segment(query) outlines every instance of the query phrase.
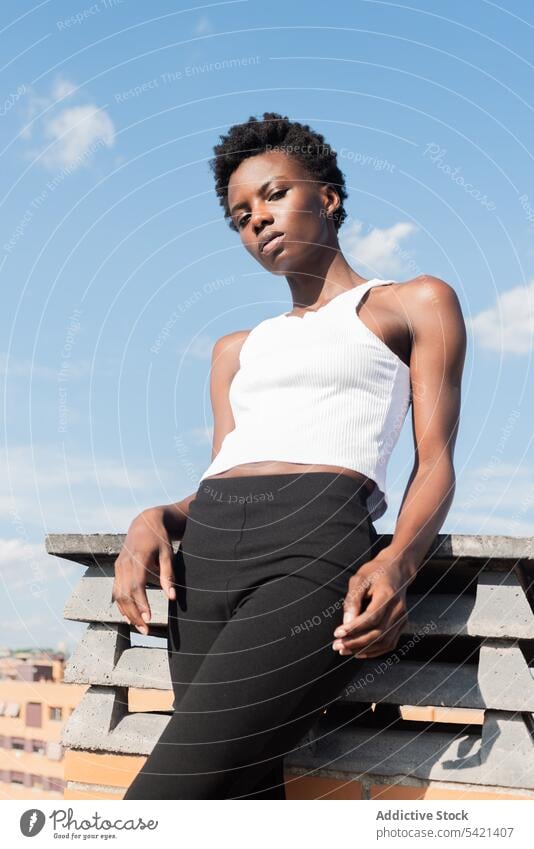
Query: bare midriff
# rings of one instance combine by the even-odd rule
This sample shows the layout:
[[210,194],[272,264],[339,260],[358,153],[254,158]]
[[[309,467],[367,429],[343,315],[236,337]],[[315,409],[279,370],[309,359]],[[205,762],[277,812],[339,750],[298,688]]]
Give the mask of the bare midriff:
[[354,470],[339,466],[315,464],[299,464],[280,461],[262,461],[237,465],[221,473],[208,476],[203,480],[227,477],[284,474],[323,472],[332,472],[347,475],[362,482],[369,493],[373,491],[376,485],[374,481]]

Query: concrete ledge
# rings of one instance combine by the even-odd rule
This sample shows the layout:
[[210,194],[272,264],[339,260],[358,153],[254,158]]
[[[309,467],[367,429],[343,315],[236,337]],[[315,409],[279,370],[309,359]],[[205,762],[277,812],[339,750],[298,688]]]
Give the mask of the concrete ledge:
[[[430,651],[420,644],[411,654],[398,650],[359,665],[353,682],[286,759],[287,774],[318,776],[356,785],[360,780],[365,798],[378,798],[381,783],[395,799],[395,783],[424,787],[443,782],[446,787],[491,788],[501,794],[521,789],[527,798],[534,797],[534,671],[528,664],[534,652],[516,641],[534,641],[533,585],[534,539],[498,536],[438,535],[427,555],[423,573],[408,593],[408,619],[402,634],[428,636]],[[67,665],[64,681],[90,686],[64,727],[61,741],[66,750],[141,758],[149,755],[172,715],[153,706],[152,712],[128,712],[129,688],[172,692],[166,648],[131,645],[131,629],[111,598],[115,561],[125,537],[120,534],[57,534],[46,537],[47,553],[79,562],[86,570],[65,606],[65,619],[89,623],[84,636]],[[396,711],[387,706],[415,705],[419,710],[457,708],[485,711],[481,729],[467,719],[462,731],[446,722],[436,726],[391,719]],[[159,586],[146,587],[152,611],[150,634],[166,637],[168,622],[168,602]],[[81,772],[69,786],[71,794],[94,792],[104,799],[111,787],[108,779],[96,774],[97,785],[85,784]],[[380,706],[370,727],[364,711],[358,716],[357,708],[373,702]],[[388,544],[392,535],[381,535],[378,548]]]
[[[286,770],[285,774],[286,794],[288,800],[358,800],[367,799],[390,800],[529,800],[534,799],[534,791],[484,785],[461,784],[452,782],[426,781],[408,778],[404,776],[388,777],[370,775],[360,781],[352,780],[344,781],[319,775],[311,778]],[[68,781],[65,790],[64,799],[123,799],[127,787],[120,788],[74,781]]]
[[[523,559],[534,560],[534,537],[521,537],[497,535],[438,534],[426,557],[451,558],[467,558],[484,562],[489,559],[515,561]],[[106,534],[48,534],[45,538],[45,547],[48,554],[64,557],[80,563],[94,563],[94,558],[99,556],[117,557],[126,535],[110,533]],[[378,549],[391,541],[392,534],[379,534]],[[172,545],[177,552],[180,543],[176,542]]]
[[433,800],[479,800],[483,799],[504,800],[510,799],[527,800],[534,799],[534,791],[488,785],[476,785],[468,783],[447,782],[419,779],[404,775],[386,776],[369,774],[362,776],[361,780],[331,777],[328,770],[321,771],[317,776],[309,777],[292,768],[285,770],[286,782],[286,794],[288,799],[324,799]]

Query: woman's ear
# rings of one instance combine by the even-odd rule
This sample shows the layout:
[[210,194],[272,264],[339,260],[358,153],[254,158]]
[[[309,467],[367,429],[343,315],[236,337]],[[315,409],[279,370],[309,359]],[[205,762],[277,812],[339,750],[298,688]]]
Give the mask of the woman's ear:
[[330,184],[326,184],[322,187],[324,198],[324,216],[329,219],[333,219],[333,214],[337,211],[340,205],[340,198],[334,187]]

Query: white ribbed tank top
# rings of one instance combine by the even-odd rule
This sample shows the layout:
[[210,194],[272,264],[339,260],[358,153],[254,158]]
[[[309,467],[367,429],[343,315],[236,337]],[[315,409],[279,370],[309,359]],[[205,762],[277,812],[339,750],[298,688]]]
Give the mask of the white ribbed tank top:
[[410,368],[357,316],[356,307],[364,293],[374,286],[398,282],[374,278],[337,296],[316,311],[305,312],[303,317],[283,314],[262,321],[252,329],[242,345],[239,357],[240,366],[231,383],[228,395],[236,427],[224,437],[220,450],[200,479],[226,471],[239,464],[273,460],[306,464],[328,464],[352,469],[375,481],[377,486],[368,497],[367,505],[371,519],[377,520],[387,510],[386,475],[389,458],[398,440],[411,401]]

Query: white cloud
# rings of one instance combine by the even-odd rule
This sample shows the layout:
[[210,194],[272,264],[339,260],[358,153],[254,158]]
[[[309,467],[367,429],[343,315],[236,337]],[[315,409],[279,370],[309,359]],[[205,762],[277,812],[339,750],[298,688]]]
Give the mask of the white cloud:
[[[18,495],[16,499],[0,498],[0,515],[5,528],[10,518],[13,526],[13,510],[23,522],[24,532],[44,539],[46,534],[57,533],[126,533],[133,519],[144,509],[154,504],[174,501],[181,497],[173,491],[166,497],[150,499],[146,492],[132,493],[127,504],[124,499],[104,492],[100,494],[100,501],[95,501],[99,496],[92,491],[72,493],[50,492],[43,491],[39,495],[40,503],[28,493]],[[183,487],[182,497],[190,493],[194,487]]]
[[39,96],[30,86],[26,113],[27,123],[21,131],[21,136],[26,139],[38,137],[38,146],[29,152],[29,157],[50,169],[64,168],[74,170],[86,164],[99,147],[112,147],[115,140],[115,129],[110,115],[93,103],[73,105],[61,109],[62,101],[76,95],[76,85],[68,79],[58,77],[53,84],[49,96]]
[[66,97],[75,92],[76,88],[75,84],[68,80],[63,78],[58,78],[55,82],[53,86],[52,95],[52,99],[55,101]]
[[497,480],[499,489],[502,485],[501,481],[522,478],[528,482],[534,480],[533,471],[527,465],[519,466],[513,463],[507,462],[499,462],[496,466],[490,462],[487,466],[483,464],[479,466],[471,468],[469,472],[470,477],[474,479],[481,478],[485,480]]
[[33,645],[50,646],[68,643],[76,644],[81,636],[81,629],[76,627],[77,623],[69,622],[62,617],[65,603],[82,576],[85,567],[72,561],[48,555],[43,543],[31,543],[19,538],[0,537],[0,604],[3,614],[0,624],[0,640],[2,644],[14,647]]
[[46,586],[54,581],[75,578],[82,568],[71,561],[49,555],[46,551],[43,544],[27,542],[19,538],[0,538],[0,570],[5,588],[8,592],[25,589],[30,593],[37,595],[39,588],[46,590]]
[[452,507],[446,518],[447,525],[439,533],[464,534],[469,534],[487,536],[508,536],[516,538],[530,536],[532,531],[532,521],[521,515],[516,516],[513,514],[505,515],[500,511],[507,506],[499,503],[493,510],[485,512],[479,512],[472,510],[466,511]]
[[214,32],[214,27],[212,22],[207,15],[202,15],[196,23],[194,27],[194,34],[198,36],[208,34]]
[[513,463],[504,460],[496,464],[491,457],[487,463],[468,470],[459,470],[454,500],[447,518],[445,532],[464,533],[518,537],[531,535],[534,518],[534,469],[526,462]]
[[189,345],[181,347],[185,355],[195,359],[206,360],[210,360],[214,343],[214,339],[207,335],[198,335]]
[[77,168],[86,163],[97,147],[104,144],[110,148],[114,143],[114,127],[110,117],[104,110],[98,110],[95,105],[74,107],[66,109],[45,123],[44,134],[46,138],[52,140],[53,145],[43,153],[42,159],[44,164],[50,168],[60,167],[71,168]]
[[471,329],[478,344],[483,348],[500,353],[527,354],[533,349],[534,337],[534,279],[526,285],[517,286],[498,295],[493,306],[483,310],[477,315],[470,319],[466,319],[466,323]]
[[401,242],[416,232],[418,227],[409,222],[399,222],[388,228],[373,228],[368,234],[362,234],[363,222],[355,221],[340,231],[340,240],[343,244],[343,249],[354,257],[358,263],[369,268],[373,275],[399,274],[410,268],[413,263],[410,252],[401,248]]
[[190,494],[195,486],[186,480],[178,459],[162,468],[123,463],[120,459],[81,455],[69,449],[64,452],[59,445],[34,443],[33,447],[27,444],[11,445],[0,457],[0,476],[4,484],[0,498],[0,520],[4,528],[4,535],[30,536],[44,539],[45,533],[125,533],[136,515],[151,505],[174,502]]
[[86,456],[68,450],[64,455],[60,446],[36,443],[32,445],[11,445],[0,457],[0,476],[4,483],[0,504],[0,519],[20,536],[22,528],[41,533],[52,532],[125,532],[135,515],[148,506],[147,500],[156,485],[157,470],[129,468],[116,459]]

